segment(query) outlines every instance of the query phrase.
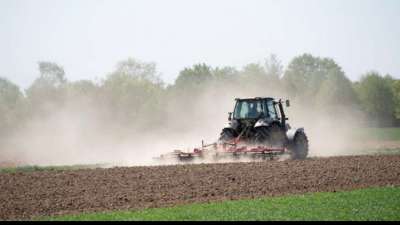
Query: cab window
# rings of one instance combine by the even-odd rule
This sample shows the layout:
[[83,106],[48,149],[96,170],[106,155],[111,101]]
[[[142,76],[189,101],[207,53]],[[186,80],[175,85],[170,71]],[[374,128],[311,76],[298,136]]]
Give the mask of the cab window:
[[237,119],[253,119],[259,117],[263,112],[262,102],[257,100],[250,100],[248,101],[239,101],[236,106],[234,113],[234,118]]
[[267,107],[269,115],[271,119],[277,119],[278,117],[275,106],[273,102],[274,101],[269,100],[268,102],[267,100]]

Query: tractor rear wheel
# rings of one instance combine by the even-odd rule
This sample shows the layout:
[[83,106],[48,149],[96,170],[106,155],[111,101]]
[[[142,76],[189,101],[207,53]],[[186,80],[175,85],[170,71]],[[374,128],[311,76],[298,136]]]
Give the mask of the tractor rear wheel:
[[305,133],[304,132],[300,132],[296,134],[290,148],[291,156],[292,159],[297,160],[302,160],[307,158],[309,147],[308,143],[308,139]]
[[255,144],[267,145],[275,147],[282,147],[284,144],[286,136],[283,130],[277,124],[273,124],[267,127],[260,127],[256,128],[256,131],[254,139]]
[[254,143],[260,145],[265,145],[269,144],[268,142],[270,138],[269,137],[269,132],[267,127],[257,127],[255,131],[254,139]]

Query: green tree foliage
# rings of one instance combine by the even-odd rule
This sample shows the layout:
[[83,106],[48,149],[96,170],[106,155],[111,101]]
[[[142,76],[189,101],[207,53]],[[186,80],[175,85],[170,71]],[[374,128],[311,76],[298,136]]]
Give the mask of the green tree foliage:
[[54,63],[48,62],[38,62],[40,75],[26,91],[26,94],[28,99],[29,109],[32,113],[35,112],[44,116],[51,112],[55,108],[57,108],[64,104],[65,96],[65,85],[67,82],[65,75],[64,69],[60,66]]
[[390,75],[386,75],[384,78],[385,81],[391,88],[393,96],[394,112],[394,117],[398,120],[400,120],[400,81],[398,80],[397,80]]
[[309,54],[303,54],[293,59],[284,71],[281,61],[274,55],[267,57],[263,63],[251,63],[238,70],[233,67],[212,67],[204,63],[185,68],[180,72],[174,84],[165,87],[160,77],[155,64],[129,58],[117,64],[116,69],[102,81],[96,83],[89,80],[68,81],[63,67],[51,62],[39,62],[38,67],[40,75],[26,91],[24,95],[15,84],[0,78],[0,134],[8,133],[15,127],[32,118],[40,117],[45,118],[58,110],[68,110],[67,113],[76,111],[90,115],[94,112],[114,128],[126,128],[143,131],[170,125],[166,117],[188,129],[187,124],[193,125],[194,121],[199,121],[199,128],[204,121],[198,119],[216,115],[214,114],[204,115],[204,108],[215,109],[227,101],[232,101],[234,97],[267,96],[283,97],[288,91],[292,100],[302,100],[295,104],[313,110],[321,107],[337,117],[337,112],[346,112],[345,109],[360,105],[362,110],[368,114],[370,119],[389,125],[393,118],[400,118],[400,81],[390,76],[383,77],[374,72],[364,75],[360,81],[353,84],[345,75],[341,68],[333,59],[316,57]]
[[241,73],[242,75],[251,80],[256,79],[265,78],[267,77],[265,69],[259,64],[257,63],[252,63],[245,66],[244,67]]
[[106,102],[105,107],[114,109],[112,115],[122,124],[130,123],[135,124],[139,127],[142,126],[146,127],[151,123],[155,123],[161,120],[161,114],[163,89],[163,85],[158,76],[155,64],[151,63],[141,62],[134,59],[129,59],[119,63],[115,71],[109,75],[102,85],[102,95]]
[[41,84],[51,86],[58,87],[65,83],[66,83],[65,73],[63,68],[56,64],[51,62],[39,62],[40,79],[36,80],[41,82]]
[[341,68],[333,59],[316,57],[309,54],[305,54],[293,59],[285,72],[283,79],[284,85],[291,96],[300,99],[304,103],[313,106],[331,107],[336,105],[349,105],[356,104],[356,96],[352,87],[351,81],[347,78]]
[[15,109],[23,96],[18,86],[6,79],[2,78],[0,78],[0,106],[9,108],[11,109]]
[[309,98],[314,95],[318,90],[319,85],[321,84],[325,77],[325,71],[321,71],[318,64],[320,60],[308,54],[304,54],[295,58],[290,62],[286,71],[285,72],[283,79],[286,88],[291,95],[295,97],[302,97]]
[[149,81],[153,83],[161,83],[161,81],[157,72],[155,63],[152,63],[142,62],[133,58],[128,58],[127,60],[119,62],[116,69],[111,76],[125,77],[129,77],[138,80],[142,80]]
[[213,77],[216,81],[225,82],[231,82],[238,76],[239,72],[236,68],[232,67],[224,67],[220,68],[218,67],[212,71]]
[[272,81],[277,82],[278,82],[281,77],[283,74],[283,66],[281,62],[275,54],[271,54],[265,61],[265,69],[267,77],[271,78]]
[[87,96],[91,95],[97,91],[98,87],[98,86],[91,81],[89,80],[78,80],[80,81],[71,82],[67,84],[68,93],[73,97]]
[[315,96],[318,91],[320,86],[325,79],[326,81],[327,75],[329,70],[332,69],[332,65],[327,65],[333,62],[328,59],[322,59],[318,57],[315,57],[309,54],[305,54],[295,58],[290,62],[288,67],[285,72],[284,79],[285,84],[288,88],[292,95],[297,96],[308,98]]
[[[212,90],[212,85],[214,85],[215,75],[212,67],[204,63],[200,64],[196,64],[191,67],[187,67],[182,70],[179,74],[173,85],[168,89],[167,98],[170,104],[178,111],[183,111],[188,110],[188,106],[191,105],[190,110],[195,111],[197,105],[193,105],[192,103],[197,101],[197,100],[204,92]],[[221,80],[226,80],[229,75],[224,73],[231,71],[228,69],[218,69],[218,78]],[[170,112],[171,115],[176,113]]]
[[392,122],[394,114],[394,98],[392,90],[386,79],[382,77],[379,73],[375,72],[369,72],[362,77],[360,81],[356,86],[356,91],[358,95],[364,110],[370,117],[374,121],[378,122],[382,125],[388,125]]
[[80,81],[68,82],[65,86],[66,96],[66,100],[68,104],[72,104],[77,106],[81,106],[90,107],[94,104],[98,102],[98,97],[100,93],[100,87],[96,84],[89,80],[78,80]]
[[241,85],[249,89],[254,89],[255,86],[261,86],[266,85],[268,81],[266,72],[264,67],[258,63],[251,63],[246,65],[245,65],[241,71],[240,72],[239,77]]
[[395,111],[395,115],[396,119],[400,119],[400,80],[395,80],[393,83],[392,90],[393,88],[394,99]]
[[344,74],[341,70],[332,70],[329,71],[325,80],[321,84],[316,96],[316,105],[323,106],[329,108],[340,106],[345,107],[357,105],[357,98],[353,88],[351,82]]
[[6,79],[0,78],[0,136],[4,135],[14,128],[17,124],[19,122],[21,110],[21,104],[23,99],[23,95],[20,90],[19,87]]
[[212,72],[212,68],[204,63],[202,64],[197,64],[190,68],[186,68],[180,72],[175,82],[175,86],[178,88],[185,89],[192,89],[197,86],[197,87],[202,86],[208,82],[212,80],[213,76]]
[[[280,81],[278,80],[273,80],[268,74],[265,67],[259,63],[251,63],[244,66],[243,68],[239,73],[237,85],[237,89],[243,91],[246,95],[263,96],[263,95],[267,96],[271,96],[276,95],[275,89],[281,85],[279,85]],[[248,97],[250,96],[245,96]]]

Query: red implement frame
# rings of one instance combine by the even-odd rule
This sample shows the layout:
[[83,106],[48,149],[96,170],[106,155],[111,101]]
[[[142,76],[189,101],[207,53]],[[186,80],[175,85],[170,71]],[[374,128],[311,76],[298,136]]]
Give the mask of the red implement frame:
[[201,158],[212,155],[217,156],[223,154],[227,154],[235,156],[245,155],[249,156],[250,155],[259,155],[264,157],[267,156],[271,158],[277,155],[282,155],[286,153],[286,148],[278,148],[263,146],[251,146],[241,145],[237,138],[234,143],[216,143],[205,145],[203,140],[201,148],[196,148],[191,152],[184,152],[180,150],[175,150],[172,154],[163,155],[159,158],[163,159],[168,158],[173,158],[178,159],[182,161],[191,160],[197,158]]

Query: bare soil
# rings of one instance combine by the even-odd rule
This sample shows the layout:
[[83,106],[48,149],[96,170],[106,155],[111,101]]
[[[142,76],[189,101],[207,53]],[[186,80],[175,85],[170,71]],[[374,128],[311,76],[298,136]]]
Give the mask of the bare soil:
[[308,159],[304,161],[296,161],[244,163],[214,164],[120,168],[53,172],[7,173],[0,174],[0,220],[9,220],[32,219],[37,217],[78,213],[120,210],[133,210],[158,207],[165,207],[189,203],[241,199],[249,199],[267,196],[276,196],[314,192],[331,192],[356,189],[374,186],[400,186],[400,155],[392,156],[357,156]]

